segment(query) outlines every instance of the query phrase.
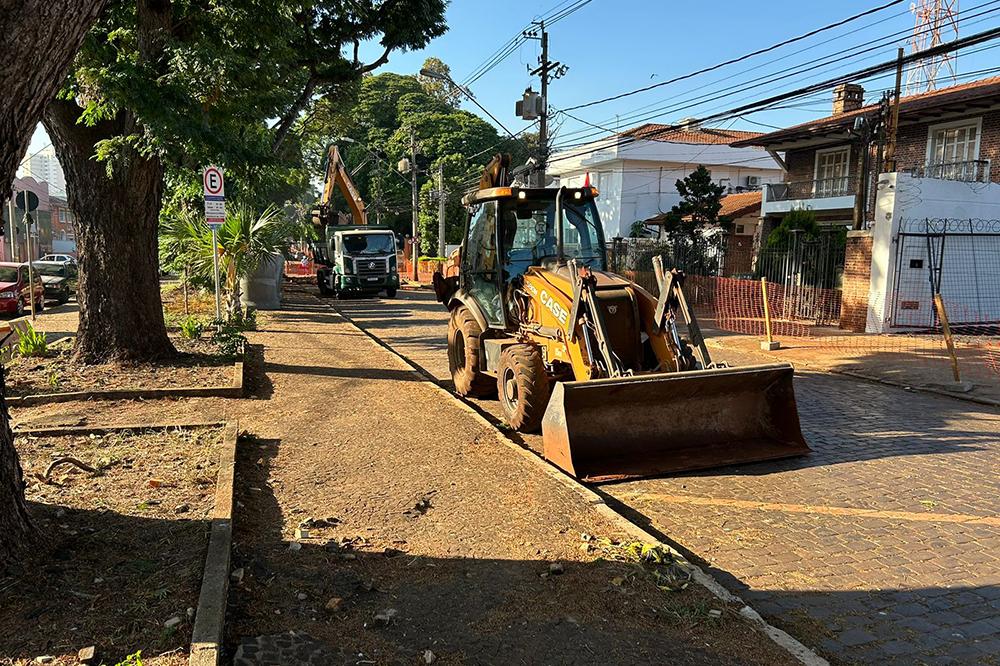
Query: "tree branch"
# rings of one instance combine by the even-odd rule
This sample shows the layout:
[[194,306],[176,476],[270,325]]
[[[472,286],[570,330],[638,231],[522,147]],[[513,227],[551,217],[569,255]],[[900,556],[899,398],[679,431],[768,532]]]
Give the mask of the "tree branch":
[[283,116],[276,127],[276,132],[272,144],[272,153],[277,153],[287,136],[293,124],[300,113],[310,101],[312,97],[318,82],[317,76],[311,74],[299,96],[293,104]]
[[389,61],[389,55],[392,51],[392,47],[386,47],[382,55],[376,60],[369,64],[362,67],[359,71],[362,75],[370,72],[385,64]]

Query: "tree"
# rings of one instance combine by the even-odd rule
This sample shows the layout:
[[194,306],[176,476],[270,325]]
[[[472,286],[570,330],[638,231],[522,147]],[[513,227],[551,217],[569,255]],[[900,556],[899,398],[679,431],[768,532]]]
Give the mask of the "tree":
[[806,236],[815,237],[819,234],[820,228],[816,221],[815,213],[811,210],[795,209],[786,214],[779,225],[772,230],[767,238],[767,247],[771,249],[784,250],[788,248],[793,232],[803,232]]
[[447,76],[449,80],[442,80],[437,78],[429,77],[420,74],[417,78],[426,93],[449,107],[459,108],[462,92],[451,82],[451,70],[449,66],[437,57],[428,57],[423,63],[421,71],[428,70]]
[[720,250],[725,238],[724,232],[731,228],[731,220],[719,216],[722,206],[721,200],[726,188],[713,183],[710,171],[700,164],[690,175],[676,181],[676,188],[682,199],[664,218],[664,233],[672,245],[672,262],[688,270],[711,271],[718,260]]
[[[0,54],[0,90],[5,91],[0,97],[0,181],[4,191],[14,179],[19,161],[29,145],[30,137],[41,117],[46,103],[58,88],[88,29],[101,11],[103,0],[5,0],[0,3]],[[14,445],[6,402],[3,371],[0,367],[0,571],[30,542],[31,527],[25,503],[23,474]]]
[[[276,183],[274,162],[286,169],[300,162],[298,141],[290,141],[289,129],[318,94],[353,85],[368,72],[386,62],[392,50],[418,48],[444,30],[444,0],[400,0],[396,2],[321,0],[230,0],[223,11],[205,11],[201,5],[162,0],[117,0],[92,32],[65,89],[45,114],[45,123],[66,172],[69,204],[78,223],[80,325],[74,351],[85,363],[111,360],[146,361],[175,353],[166,333],[159,294],[157,256],[157,229],[167,169],[196,174],[204,164],[217,163],[227,167],[229,195],[242,184],[242,195],[259,183]],[[383,54],[368,64],[358,59],[361,42],[380,42]]]

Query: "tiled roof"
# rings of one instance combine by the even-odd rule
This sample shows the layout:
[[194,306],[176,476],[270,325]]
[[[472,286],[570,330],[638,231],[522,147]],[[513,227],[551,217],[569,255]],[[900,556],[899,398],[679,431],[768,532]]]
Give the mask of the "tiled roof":
[[696,144],[707,144],[728,145],[736,141],[750,140],[762,134],[758,132],[740,131],[724,129],[695,127],[690,129],[680,129],[673,125],[668,125],[649,123],[622,132],[622,136],[638,139],[673,143]]
[[[1000,95],[1000,76],[992,77],[918,94],[902,97],[900,103],[900,112],[901,116],[950,104],[965,102],[989,96]],[[823,130],[853,125],[854,118],[878,110],[878,104],[870,104],[859,109],[818,119],[772,132],[734,141],[731,145],[736,147],[763,146]]]
[[[722,207],[719,212],[719,216],[734,219],[760,212],[762,200],[762,191],[754,191],[730,194],[721,198]],[[669,217],[670,213],[660,213],[643,221],[651,225],[662,224]]]
[[721,201],[722,205],[719,215],[732,218],[738,218],[754,212],[759,212],[761,207],[762,199],[762,193],[760,190],[747,192],[730,194],[723,197]]

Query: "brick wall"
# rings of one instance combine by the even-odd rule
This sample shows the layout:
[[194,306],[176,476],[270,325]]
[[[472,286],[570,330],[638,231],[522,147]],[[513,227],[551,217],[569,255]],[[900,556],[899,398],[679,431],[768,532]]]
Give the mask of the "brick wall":
[[840,316],[840,328],[859,333],[865,332],[871,271],[872,237],[870,231],[849,231],[846,241],[845,259]]
[[788,151],[786,155],[786,163],[788,170],[784,180],[787,182],[792,182],[809,181],[814,179],[815,159],[815,148]]
[[[929,127],[936,124],[961,120],[961,117],[901,126],[899,132],[897,142],[897,160],[900,171],[924,165],[926,161]],[[982,118],[979,159],[984,160],[990,159],[992,163],[991,180],[1000,184],[1000,163],[996,160],[1000,159],[1000,111],[991,111],[984,113],[973,113],[963,118]]]

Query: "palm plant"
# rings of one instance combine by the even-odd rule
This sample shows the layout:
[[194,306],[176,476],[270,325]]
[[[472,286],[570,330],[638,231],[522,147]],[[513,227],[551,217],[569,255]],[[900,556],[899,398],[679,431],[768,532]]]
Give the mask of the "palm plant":
[[[218,228],[218,238],[220,273],[225,276],[224,288],[227,295],[227,319],[242,318],[240,278],[250,275],[266,260],[286,247],[290,231],[279,209],[271,204],[260,214],[247,202],[238,202],[228,208],[225,223]],[[182,215],[167,222],[161,230],[161,257],[175,257],[174,262],[186,266],[195,276],[211,280],[214,270],[212,236],[211,230],[200,216]]]
[[184,209],[162,218],[158,238],[160,259],[162,264],[181,271],[184,314],[189,316],[188,290],[192,277],[192,265],[204,231],[204,224],[189,209]]

